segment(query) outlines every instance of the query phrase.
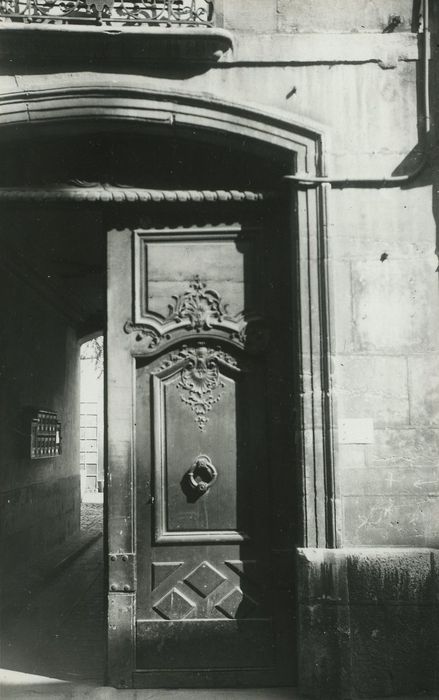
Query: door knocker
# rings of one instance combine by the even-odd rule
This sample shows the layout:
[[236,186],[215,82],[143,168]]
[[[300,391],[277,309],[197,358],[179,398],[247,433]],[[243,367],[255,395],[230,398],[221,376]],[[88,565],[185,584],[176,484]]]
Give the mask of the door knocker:
[[210,459],[207,455],[199,455],[187,473],[190,486],[201,494],[207,492],[215,482],[218,476],[218,472]]

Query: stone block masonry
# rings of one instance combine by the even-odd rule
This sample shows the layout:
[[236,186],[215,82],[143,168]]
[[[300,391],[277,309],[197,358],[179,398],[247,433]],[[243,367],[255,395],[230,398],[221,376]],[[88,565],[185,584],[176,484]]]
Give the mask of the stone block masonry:
[[300,688],[304,694],[323,699],[351,700],[355,698],[438,692],[439,688],[438,659],[439,640],[438,609],[438,556],[436,551],[425,549],[370,549],[333,550],[301,549],[298,553],[299,643]]

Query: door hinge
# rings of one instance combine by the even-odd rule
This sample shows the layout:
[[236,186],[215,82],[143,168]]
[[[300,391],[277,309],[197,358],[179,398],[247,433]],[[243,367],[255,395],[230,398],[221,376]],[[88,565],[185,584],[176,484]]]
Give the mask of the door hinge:
[[109,588],[110,592],[130,593],[136,591],[136,562],[134,553],[122,553],[110,553],[108,557],[109,575]]

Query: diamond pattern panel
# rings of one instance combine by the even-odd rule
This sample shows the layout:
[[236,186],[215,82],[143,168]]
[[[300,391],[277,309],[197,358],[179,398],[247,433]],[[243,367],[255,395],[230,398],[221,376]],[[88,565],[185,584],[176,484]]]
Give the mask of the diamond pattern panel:
[[154,615],[170,621],[182,620],[186,618],[197,619],[222,619],[226,618],[231,620],[255,617],[265,617],[270,614],[266,608],[265,596],[260,583],[260,563],[253,560],[223,560],[210,562],[205,559],[196,566],[178,561],[165,561],[153,562],[151,569],[152,576],[151,581],[150,604]]
[[167,620],[181,620],[187,617],[195,609],[196,605],[195,605],[175,588],[173,588],[170,592],[154,605],[153,608],[160,616]]
[[152,564],[152,581],[153,589],[157,588],[161,583],[179,568],[183,565],[183,562],[156,562]]
[[239,588],[235,588],[215,606],[216,609],[230,619],[242,619],[247,617],[254,611],[258,604],[254,600],[244,593]]
[[206,598],[227,579],[224,576],[207,562],[204,561],[184,579],[185,583],[201,596]]

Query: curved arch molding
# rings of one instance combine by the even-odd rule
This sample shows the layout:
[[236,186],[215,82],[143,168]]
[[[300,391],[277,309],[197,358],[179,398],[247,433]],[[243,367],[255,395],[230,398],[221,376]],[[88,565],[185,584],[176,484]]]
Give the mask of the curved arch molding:
[[145,87],[141,80],[126,78],[130,84],[116,85],[121,77],[108,75],[104,82],[92,80],[76,82],[73,76],[59,77],[59,85],[52,75],[49,88],[42,76],[17,76],[14,90],[0,94],[0,133],[9,126],[23,127],[61,124],[68,128],[69,124],[105,122],[149,124],[163,129],[194,128],[199,132],[206,131],[230,136],[234,135],[267,145],[291,151],[294,156],[293,168],[311,174],[319,174],[323,137],[323,133],[318,125],[306,120],[293,119],[290,114],[277,110],[267,110],[258,105],[253,106],[230,103],[208,95],[192,95],[174,90],[167,92]]
[[[132,122],[151,128],[175,130],[187,128],[198,138],[238,137],[272,149],[281,148],[291,154],[291,170],[320,175],[323,135],[320,128],[308,121],[293,119],[289,114],[261,107],[229,103],[207,95],[189,95],[176,90],[169,92],[146,88],[140,79],[125,77],[129,84],[117,85],[120,76],[107,76],[105,80],[82,76],[79,84],[77,76],[61,77],[51,76],[49,88],[41,76],[17,77],[13,90],[0,96],[0,137],[18,138],[34,126],[65,129],[78,127],[80,123],[101,125],[106,122],[119,123],[124,129]],[[298,227],[290,225],[297,255],[295,292],[301,346],[297,362],[300,379],[299,407],[301,439],[300,469],[301,475],[303,530],[302,545],[306,547],[332,547],[337,545],[337,527],[335,507],[336,486],[334,482],[332,440],[330,356],[330,291],[328,285],[326,226],[327,184],[311,190],[290,188],[290,201]],[[297,471],[300,465],[291,465]]]

